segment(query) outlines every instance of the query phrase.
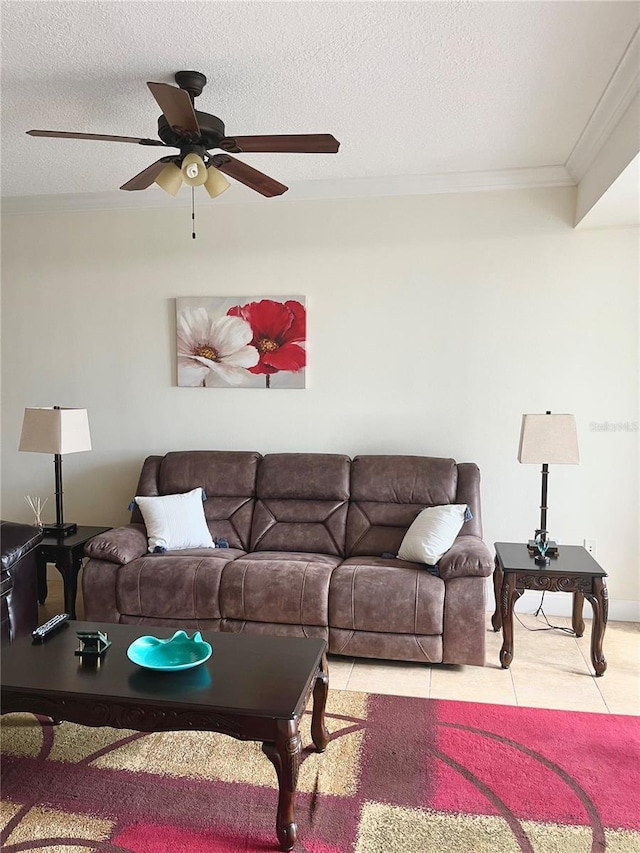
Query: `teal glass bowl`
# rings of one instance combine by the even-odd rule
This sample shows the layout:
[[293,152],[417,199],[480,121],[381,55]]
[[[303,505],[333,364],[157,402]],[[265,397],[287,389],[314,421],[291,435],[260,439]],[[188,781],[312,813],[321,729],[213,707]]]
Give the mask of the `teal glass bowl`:
[[193,637],[189,637],[184,630],[178,630],[170,639],[159,639],[152,636],[143,636],[135,640],[127,649],[127,656],[134,663],[145,668],[160,671],[177,671],[192,668],[201,664],[208,660],[212,653],[212,648],[210,644],[203,640],[200,632],[194,633]]

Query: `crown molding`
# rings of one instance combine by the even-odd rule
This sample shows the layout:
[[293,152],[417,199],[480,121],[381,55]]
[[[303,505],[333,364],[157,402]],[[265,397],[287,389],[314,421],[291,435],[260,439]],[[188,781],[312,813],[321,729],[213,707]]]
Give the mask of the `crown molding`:
[[640,90],[640,26],[635,31],[617,67],[566,162],[566,168],[576,184],[580,182],[609,138],[633,99]]
[[[548,187],[574,186],[575,182],[564,166],[555,165],[529,168],[476,172],[464,172],[430,175],[351,178],[323,181],[303,181],[292,184],[289,191],[283,196],[268,200],[271,205],[290,201],[346,199],[491,191]],[[119,211],[149,209],[172,209],[189,207],[192,200],[189,192],[173,198],[154,187],[143,193],[127,193],[117,192],[5,197],[2,201],[1,211],[3,216],[99,211]],[[262,196],[243,187],[234,185],[228,192],[216,199],[215,204],[266,203]]]

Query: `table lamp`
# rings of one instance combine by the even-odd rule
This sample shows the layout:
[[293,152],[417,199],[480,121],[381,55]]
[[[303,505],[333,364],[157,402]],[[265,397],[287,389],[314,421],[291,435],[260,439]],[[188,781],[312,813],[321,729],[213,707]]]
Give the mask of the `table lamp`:
[[56,524],[43,526],[43,533],[63,537],[71,535],[77,531],[77,524],[64,522],[63,511],[62,455],[76,452],[92,450],[87,413],[86,409],[55,407],[49,408],[25,408],[19,447],[19,451],[27,451],[54,454],[55,489],[56,503]]
[[535,539],[528,542],[529,551],[540,555],[547,564],[548,556],[557,555],[557,543],[549,539],[547,528],[547,485],[549,464],[578,464],[579,457],[575,416],[570,414],[553,414],[548,410],[545,414],[524,414],[522,418],[518,459],[522,463],[542,464],[541,514],[539,527],[535,532]]

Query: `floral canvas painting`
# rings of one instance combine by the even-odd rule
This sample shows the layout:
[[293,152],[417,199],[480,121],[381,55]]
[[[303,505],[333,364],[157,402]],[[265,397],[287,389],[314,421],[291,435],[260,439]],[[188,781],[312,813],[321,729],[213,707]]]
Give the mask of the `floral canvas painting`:
[[304,388],[306,364],[306,317],[305,298],[298,296],[276,297],[180,297],[176,299],[177,351],[177,377],[179,386],[219,388],[239,387],[260,388]]

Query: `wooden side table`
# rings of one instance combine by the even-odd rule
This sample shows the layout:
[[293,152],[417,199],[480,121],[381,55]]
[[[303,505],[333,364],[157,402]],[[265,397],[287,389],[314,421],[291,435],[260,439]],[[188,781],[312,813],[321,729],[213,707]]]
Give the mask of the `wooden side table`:
[[44,536],[37,548],[36,554],[38,581],[38,600],[40,604],[44,604],[48,594],[46,574],[46,567],[48,562],[54,563],[63,578],[64,602],[65,612],[69,613],[72,620],[76,618],[76,600],[78,575],[84,555],[84,545],[93,537],[112,528],[105,527],[78,526],[76,533],[66,537]]
[[493,631],[503,630],[503,642],[500,654],[501,668],[508,669],[513,659],[513,610],[515,602],[526,589],[541,591],[557,591],[573,593],[572,627],[577,637],[584,636],[583,606],[585,596],[593,607],[593,620],[591,636],[591,659],[597,676],[603,676],[607,665],[602,649],[603,641],[608,615],[608,593],[606,585],[606,573],[589,553],[581,546],[559,546],[557,557],[551,558],[549,566],[538,566],[524,543],[495,543],[496,555],[493,579],[496,604],[496,609],[492,619]]

